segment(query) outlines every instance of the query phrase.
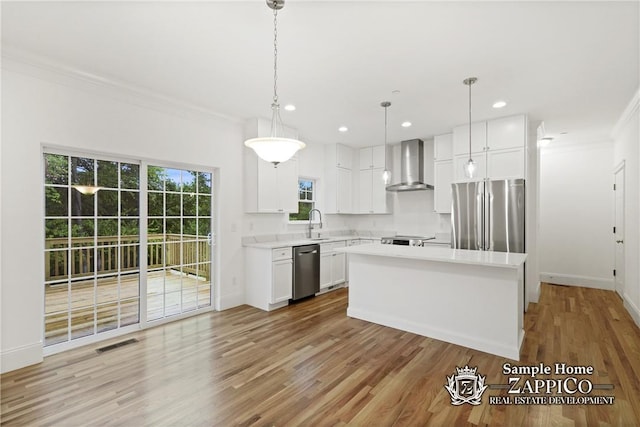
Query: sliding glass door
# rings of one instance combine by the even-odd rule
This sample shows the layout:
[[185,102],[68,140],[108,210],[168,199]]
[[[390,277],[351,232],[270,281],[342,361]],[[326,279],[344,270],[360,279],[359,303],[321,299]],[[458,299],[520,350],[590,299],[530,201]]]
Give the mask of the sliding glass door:
[[156,320],[177,315],[211,305],[211,283],[212,177],[210,173],[188,170],[149,166],[147,170],[148,191],[147,296],[147,321]]
[[[208,172],[147,166],[141,162],[109,160],[55,153],[44,153],[45,174],[44,179],[45,213],[44,292],[45,347],[60,344],[147,321],[157,320],[210,307],[212,303],[212,252],[211,248],[212,212],[212,174]],[[146,188],[141,188],[141,177],[146,176]],[[148,308],[140,314],[140,306]]]
[[139,322],[140,233],[139,228],[139,164],[53,154],[45,154],[45,345],[51,345],[119,328]]

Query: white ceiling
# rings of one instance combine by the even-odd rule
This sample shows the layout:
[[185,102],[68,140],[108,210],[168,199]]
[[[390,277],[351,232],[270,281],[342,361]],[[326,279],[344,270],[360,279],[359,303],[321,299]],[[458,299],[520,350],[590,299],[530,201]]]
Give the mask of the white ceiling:
[[[286,125],[298,128],[304,140],[323,143],[342,142],[356,146],[382,144],[384,115],[379,103],[387,99],[393,104],[389,109],[389,142],[444,133],[467,121],[468,93],[461,80],[471,75],[479,78],[473,89],[473,121],[527,112],[532,121],[544,120],[547,132],[561,141],[590,142],[608,139],[613,126],[639,86],[639,2],[393,2],[289,1],[279,15],[279,91],[282,104],[295,103],[297,112],[281,112]],[[231,117],[269,117],[272,92],[272,11],[261,1],[201,2],[2,2],[2,48],[31,53],[91,73],[166,95]],[[492,109],[492,102],[501,99],[509,103],[501,110]],[[336,130],[342,124],[351,130],[343,135]],[[407,119],[414,124],[409,129],[399,127]]]

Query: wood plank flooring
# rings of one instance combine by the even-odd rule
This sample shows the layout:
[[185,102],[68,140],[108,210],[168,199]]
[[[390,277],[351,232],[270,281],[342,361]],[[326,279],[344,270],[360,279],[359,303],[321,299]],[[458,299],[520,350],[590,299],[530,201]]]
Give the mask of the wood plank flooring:
[[[488,405],[488,396],[507,393],[503,390],[486,390],[480,406],[452,406],[444,384],[458,366],[476,366],[488,384],[506,383],[508,378],[501,373],[502,364],[511,360],[347,317],[347,288],[268,313],[246,306],[186,319],[116,339],[47,357],[43,363],[6,374],[1,377],[1,425],[110,426],[306,426],[343,425],[364,426],[471,425],[486,426],[610,425],[631,426],[640,424],[640,332],[613,291],[543,285],[540,303],[533,306],[524,318],[527,333],[519,365],[562,362],[578,365],[593,365],[596,371],[590,378],[595,383],[615,385],[613,390],[594,390],[593,395],[615,395],[614,405]],[[94,349],[135,336],[140,341],[98,355]]]

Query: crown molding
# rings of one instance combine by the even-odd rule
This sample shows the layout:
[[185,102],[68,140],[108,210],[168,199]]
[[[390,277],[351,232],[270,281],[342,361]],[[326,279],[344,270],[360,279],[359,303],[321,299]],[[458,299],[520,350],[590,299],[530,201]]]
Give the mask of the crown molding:
[[172,97],[161,94],[126,82],[90,73],[52,60],[48,58],[10,47],[2,47],[2,69],[27,75],[51,82],[104,96],[141,107],[193,120],[208,122],[230,122],[234,124],[241,124],[245,121],[239,118],[219,113],[203,107]]
[[640,102],[640,88],[635,93],[631,100],[618,120],[611,133],[612,138],[616,138],[627,123],[633,118],[634,114],[639,114]]

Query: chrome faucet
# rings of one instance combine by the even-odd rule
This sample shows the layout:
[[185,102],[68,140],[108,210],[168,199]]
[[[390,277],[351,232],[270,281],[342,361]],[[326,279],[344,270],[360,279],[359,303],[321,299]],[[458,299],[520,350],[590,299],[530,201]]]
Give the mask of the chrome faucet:
[[308,238],[312,238],[312,231],[314,228],[312,223],[313,211],[317,211],[319,215],[319,228],[322,228],[322,215],[319,209],[315,208],[309,211],[309,217],[308,234]]

